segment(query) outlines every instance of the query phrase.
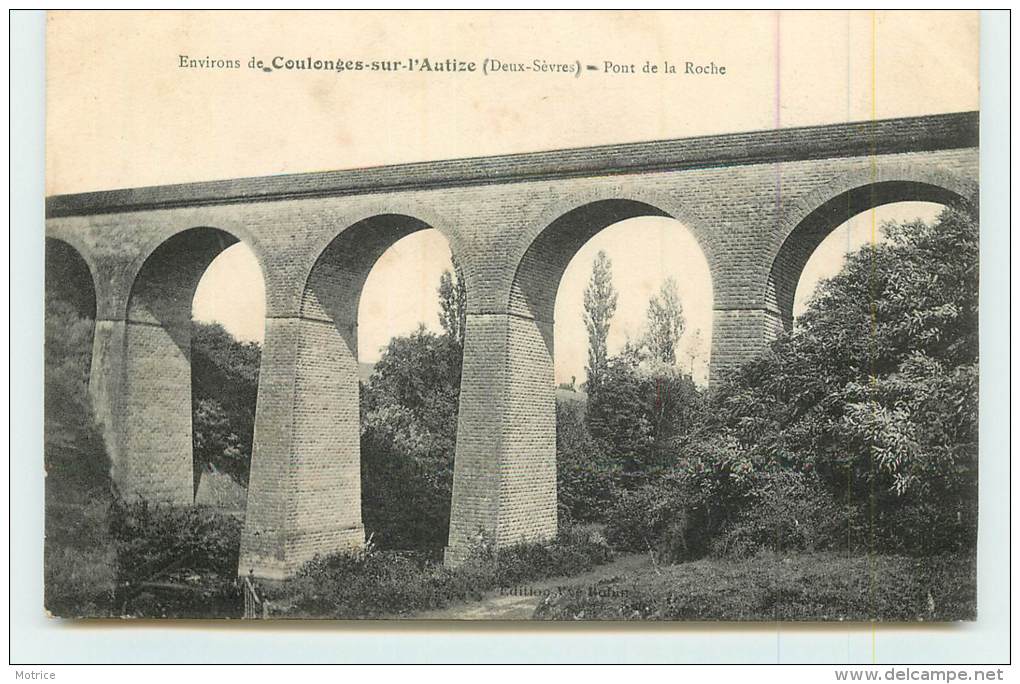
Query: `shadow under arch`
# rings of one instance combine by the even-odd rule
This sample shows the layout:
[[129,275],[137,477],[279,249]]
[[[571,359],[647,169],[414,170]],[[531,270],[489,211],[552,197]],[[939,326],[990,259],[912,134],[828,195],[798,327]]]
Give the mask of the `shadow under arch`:
[[600,199],[569,210],[551,222],[534,237],[517,266],[509,292],[508,311],[513,315],[538,321],[547,347],[551,356],[553,350],[552,327],[556,299],[560,281],[574,255],[592,238],[607,227],[628,219],[642,217],[660,217],[673,218],[668,212],[645,202],[628,199]]
[[82,348],[73,351],[80,355],[83,377],[86,387],[90,381],[98,300],[97,281],[91,268],[77,247],[62,239],[48,236],[45,241],[45,265],[44,269],[46,306],[46,314],[50,314],[51,301],[58,306],[67,305],[78,318],[89,322],[90,331],[86,339],[82,340]]
[[794,298],[801,275],[810,257],[826,237],[842,224],[863,212],[885,205],[901,202],[928,202],[973,211],[975,193],[968,192],[961,184],[952,188],[942,184],[920,180],[880,180],[873,182],[863,182],[824,200],[792,224],[772,261],[766,283],[765,300],[766,308],[778,315],[785,330],[792,331]]
[[301,318],[333,323],[356,362],[358,353],[357,330],[359,304],[365,283],[374,266],[383,253],[399,240],[413,233],[434,228],[422,220],[405,214],[381,214],[365,218],[353,224],[334,237],[319,254],[309,272],[302,293],[300,312]]
[[133,279],[128,298],[124,330],[123,363],[123,396],[119,399],[121,428],[116,453],[121,455],[116,467],[119,486],[126,497],[186,505],[193,503],[196,486],[193,445],[192,402],[192,304],[198,284],[211,263],[221,252],[240,241],[234,234],[218,228],[203,226],[185,229],[170,236],[158,244],[142,259]]
[[194,227],[175,233],[160,243],[145,256],[134,275],[127,303],[127,322],[161,326],[169,332],[183,352],[190,354],[190,332],[191,316],[193,297],[200,281],[211,263],[220,253],[240,241],[238,237],[222,229],[210,227]]
[[81,252],[76,246],[61,238],[47,236],[45,240],[45,291],[47,296],[53,296],[71,305],[78,314],[84,318],[96,319],[97,310],[97,283],[94,273]]

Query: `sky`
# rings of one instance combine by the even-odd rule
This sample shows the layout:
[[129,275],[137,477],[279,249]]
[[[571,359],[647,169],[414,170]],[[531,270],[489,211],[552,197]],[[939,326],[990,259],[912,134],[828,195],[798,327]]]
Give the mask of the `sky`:
[[[624,220],[601,231],[577,252],[563,275],[557,295],[554,333],[556,382],[583,381],[587,352],[587,338],[583,320],[583,297],[596,253],[604,249],[612,261],[614,285],[618,292],[618,306],[609,333],[609,353],[619,352],[628,340],[638,341],[644,332],[647,304],[668,277],[676,279],[687,328],[678,345],[678,362],[701,385],[707,384],[712,332],[711,280],[707,263],[688,228],[670,218],[646,217]],[[396,242],[380,257],[365,283],[359,310],[359,361],[375,363],[391,337],[412,333],[420,324],[440,333],[437,287],[443,270],[452,269],[449,246],[440,232],[430,229],[415,233]],[[200,282],[193,303],[193,316],[200,321],[218,321],[238,339],[262,342],[264,331],[265,296],[260,269],[252,252],[241,242],[220,253]],[[865,212],[836,228],[815,251],[804,270],[796,292],[794,315],[802,313],[819,281],[837,274],[847,254],[872,241],[873,221],[878,242],[883,239],[880,227],[885,221],[933,220],[941,209],[940,204],[903,202]]]

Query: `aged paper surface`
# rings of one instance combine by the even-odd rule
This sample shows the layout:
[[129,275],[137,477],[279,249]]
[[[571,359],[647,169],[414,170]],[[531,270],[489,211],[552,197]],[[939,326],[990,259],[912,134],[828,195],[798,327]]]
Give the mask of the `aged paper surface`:
[[[512,153],[796,126],[973,110],[978,106],[978,14],[973,12],[788,13],[732,12],[426,12],[395,15],[384,13],[264,13],[199,12],[53,13],[48,16],[48,194]],[[252,56],[267,63],[279,55],[286,59],[441,60],[531,62],[635,65],[636,73],[625,77],[585,71],[580,79],[554,73],[396,73],[277,71],[269,74],[247,67]],[[645,75],[644,62],[726,66],[726,76]],[[180,55],[194,59],[237,60],[238,69],[180,68]]]
[[[47,610],[60,616],[340,618],[777,620],[973,620],[976,506],[976,308],[967,258],[976,259],[978,16],[976,12],[60,12],[49,13],[47,36]],[[914,258],[932,265],[860,285],[869,266]],[[752,589],[720,603],[727,581]],[[950,429],[936,407],[961,406]],[[919,285],[926,269],[942,279]]]

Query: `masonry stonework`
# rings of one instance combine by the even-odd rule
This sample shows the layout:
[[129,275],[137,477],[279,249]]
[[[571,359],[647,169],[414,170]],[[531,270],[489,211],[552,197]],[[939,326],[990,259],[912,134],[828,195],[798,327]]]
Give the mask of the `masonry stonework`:
[[361,520],[356,311],[365,279],[380,254],[402,236],[429,226],[443,232],[466,278],[468,311],[447,561],[460,562],[474,545],[487,539],[498,546],[553,537],[556,531],[553,309],[559,280],[574,253],[595,233],[613,223],[636,216],[670,216],[692,231],[710,267],[713,302],[711,382],[767,348],[770,341],[792,322],[793,295],[806,259],[828,233],[852,215],[889,202],[919,200],[977,207],[977,113],[964,113],[335,172],[244,179],[50,197],[47,201],[47,236],[79,253],[94,280],[96,326],[90,389],[122,494],[185,503],[192,502],[189,322],[194,288],[212,257],[237,240],[246,243],[258,258],[265,279],[267,312],[250,481],[239,572],[284,578],[314,555],[357,546],[365,541]]

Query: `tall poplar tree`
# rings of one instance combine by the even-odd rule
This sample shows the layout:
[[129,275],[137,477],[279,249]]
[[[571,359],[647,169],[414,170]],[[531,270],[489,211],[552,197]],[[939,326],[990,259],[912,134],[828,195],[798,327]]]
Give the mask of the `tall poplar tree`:
[[585,323],[588,334],[588,362],[586,367],[587,381],[587,391],[589,395],[597,394],[601,386],[608,361],[608,351],[607,347],[609,327],[617,305],[617,293],[612,283],[612,264],[604,250],[600,250],[593,263],[592,274],[584,294]]
[[685,322],[676,282],[671,276],[663,282],[659,293],[650,299],[647,314],[647,329],[645,344],[651,357],[666,364],[672,365],[676,364],[676,347],[685,327]]
[[463,275],[455,259],[453,265],[453,272],[446,270],[442,273],[438,291],[440,299],[440,322],[444,331],[463,348],[466,323],[466,291]]

